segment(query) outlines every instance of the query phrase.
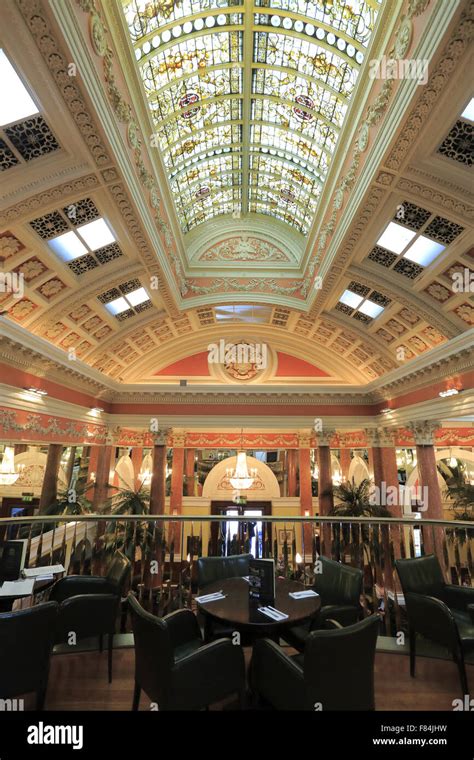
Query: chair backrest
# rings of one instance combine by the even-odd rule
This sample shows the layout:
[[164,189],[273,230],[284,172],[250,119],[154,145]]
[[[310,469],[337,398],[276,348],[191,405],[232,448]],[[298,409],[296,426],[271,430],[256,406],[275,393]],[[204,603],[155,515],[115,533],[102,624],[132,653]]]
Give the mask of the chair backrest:
[[323,606],[332,604],[345,605],[357,605],[363,590],[363,571],[327,558],[320,555],[318,559],[321,563],[321,568],[322,572],[316,573],[315,578],[314,588],[320,595]]
[[123,591],[125,583],[131,571],[131,562],[121,551],[117,550],[114,554],[112,561],[108,569],[106,576],[108,580],[116,585],[121,596],[123,596]]
[[240,555],[232,555],[225,557],[200,557],[197,562],[198,570],[198,585],[201,590],[213,582],[229,578],[245,576],[249,574],[249,560],[253,557],[250,553]]
[[172,670],[174,663],[174,657],[173,648],[166,621],[151,614],[144,610],[136,599],[130,592],[127,598],[130,609],[135,651],[135,679],[151,700],[159,704],[166,703],[168,694],[172,684]]
[[375,710],[374,689],[374,667],[375,651],[380,619],[379,615],[372,615],[362,621],[347,627],[330,630],[318,630],[310,633],[306,641],[304,657],[304,671],[306,702],[306,708],[313,710]]
[[423,594],[437,598],[442,598],[444,585],[446,585],[439,562],[436,556],[432,555],[427,555],[419,558],[401,559],[396,560],[395,564],[400,580],[403,592],[405,596],[409,593]]
[[[73,647],[76,641],[90,637],[105,634],[113,634],[115,630],[115,623],[118,611],[119,597],[115,594],[81,594],[66,599],[60,604],[56,627],[55,644],[69,644]],[[69,636],[73,633],[74,637]]]
[[51,651],[53,642],[58,611],[57,602],[47,602],[26,609],[0,614],[0,698],[5,699],[39,690],[46,687]]

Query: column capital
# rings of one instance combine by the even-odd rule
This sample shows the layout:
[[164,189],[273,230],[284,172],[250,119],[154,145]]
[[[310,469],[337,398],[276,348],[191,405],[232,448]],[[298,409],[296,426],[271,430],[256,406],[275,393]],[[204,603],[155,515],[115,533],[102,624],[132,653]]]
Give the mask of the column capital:
[[317,446],[330,446],[330,443],[336,433],[336,430],[332,428],[324,428],[324,430],[317,432]]
[[395,447],[396,432],[394,429],[382,427],[376,428],[366,428],[365,431],[368,447],[387,448]]
[[408,424],[407,427],[412,433],[415,439],[416,445],[433,445],[434,443],[435,431],[441,427],[440,421],[430,420],[426,420],[424,421],[415,421]]
[[301,448],[311,448],[311,440],[312,436],[310,431],[298,431],[297,435],[298,437],[298,446],[301,450]]
[[105,445],[112,446],[117,446],[119,440],[121,436],[121,430],[120,426],[115,426],[113,427],[108,427],[106,431],[105,440]]
[[185,448],[186,431],[182,429],[172,428],[170,432],[172,437],[173,448]]
[[170,427],[166,429],[160,430],[151,434],[152,441],[154,446],[166,446],[171,431]]

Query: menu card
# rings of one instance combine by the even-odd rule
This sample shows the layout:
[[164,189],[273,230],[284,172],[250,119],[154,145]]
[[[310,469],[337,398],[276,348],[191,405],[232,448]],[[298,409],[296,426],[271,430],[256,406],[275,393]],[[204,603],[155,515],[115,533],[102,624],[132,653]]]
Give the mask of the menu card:
[[275,599],[275,568],[273,559],[255,559],[251,558],[249,562],[249,594],[251,598],[258,599]]

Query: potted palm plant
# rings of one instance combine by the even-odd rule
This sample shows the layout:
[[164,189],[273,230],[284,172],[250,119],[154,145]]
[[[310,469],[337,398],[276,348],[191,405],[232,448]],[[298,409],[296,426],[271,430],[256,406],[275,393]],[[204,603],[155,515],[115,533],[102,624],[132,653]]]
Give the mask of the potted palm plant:
[[[447,480],[445,493],[446,497],[452,501],[453,520],[474,521],[474,486],[466,481],[462,476]],[[466,541],[474,538],[474,528],[463,529],[459,528],[455,528],[446,530],[447,537],[450,542],[458,544],[462,546]]]

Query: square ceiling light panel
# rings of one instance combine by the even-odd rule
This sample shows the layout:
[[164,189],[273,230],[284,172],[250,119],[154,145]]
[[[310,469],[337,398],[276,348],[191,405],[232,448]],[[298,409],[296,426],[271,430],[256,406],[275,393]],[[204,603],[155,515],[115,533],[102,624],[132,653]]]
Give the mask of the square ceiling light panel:
[[394,222],[390,222],[377,242],[378,245],[394,253],[399,254],[404,250],[411,240],[415,237],[416,233]]
[[38,113],[38,109],[36,105],[7,57],[2,49],[0,49],[0,127],[20,120]]
[[94,251],[116,241],[108,225],[103,218],[100,218],[77,228],[78,233],[91,250]]
[[424,267],[429,266],[445,248],[445,246],[421,235],[405,253],[403,257]]

